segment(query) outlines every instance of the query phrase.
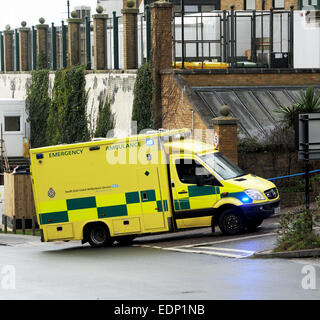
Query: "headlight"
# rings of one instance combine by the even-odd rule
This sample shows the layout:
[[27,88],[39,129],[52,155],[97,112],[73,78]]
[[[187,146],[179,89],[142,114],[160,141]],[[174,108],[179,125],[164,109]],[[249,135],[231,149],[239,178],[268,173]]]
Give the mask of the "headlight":
[[248,197],[252,199],[253,200],[265,200],[265,198],[263,194],[257,190],[249,189],[244,191]]

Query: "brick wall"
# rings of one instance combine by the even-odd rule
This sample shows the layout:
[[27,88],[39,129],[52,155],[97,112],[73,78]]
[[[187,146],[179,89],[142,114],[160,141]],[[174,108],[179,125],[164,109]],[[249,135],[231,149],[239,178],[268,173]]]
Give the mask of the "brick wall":
[[237,120],[230,117],[221,117],[213,119],[214,125],[214,131],[218,136],[219,142],[218,146],[218,150],[225,155],[236,164],[238,163],[237,140],[238,142]]
[[129,8],[122,10],[123,16],[123,41],[124,45],[123,49],[124,59],[124,70],[133,69],[137,69],[137,55],[135,54],[137,51],[137,17],[138,9],[133,9]]
[[36,26],[37,30],[37,56],[39,56],[41,54],[48,56],[47,48],[48,38],[48,30],[49,26],[47,25],[38,25]]
[[20,71],[27,71],[29,70],[28,61],[28,36],[30,29],[28,28],[20,28],[19,31],[19,38],[20,58]]
[[[304,163],[297,160],[297,153],[264,152],[266,153],[246,153],[248,154],[239,153],[239,161],[238,163],[241,168],[246,171],[267,179],[270,178],[305,172],[304,171]],[[276,183],[278,187],[280,186],[281,207],[292,207],[304,204],[304,192],[281,192],[281,185],[290,183],[293,187],[297,180],[291,178],[291,179],[278,180]],[[315,197],[319,195],[319,183],[311,183],[314,192],[310,195],[310,201],[314,202]],[[311,170],[320,169],[320,161],[310,161]],[[303,184],[303,176],[298,178]],[[313,173],[312,177],[316,175]]]
[[171,3],[158,1],[151,4],[151,33],[152,59],[153,65],[152,76],[154,85],[157,89],[154,91],[152,100],[153,110],[155,117],[155,122],[157,127],[163,127],[161,118],[162,112],[161,89],[161,77],[160,72],[164,69],[171,68],[172,60],[172,14],[173,6]]
[[13,44],[12,46],[13,40],[13,31],[4,31],[4,70],[7,71],[13,71]]
[[72,19],[68,19],[68,59],[69,59],[68,63],[73,66],[74,65],[80,64],[80,36],[79,38],[80,32],[80,27],[81,19],[74,18]]
[[185,73],[184,77],[190,86],[204,87],[225,86],[275,86],[280,85],[292,86],[296,85],[297,86],[320,85],[320,72],[294,72],[282,73],[275,71],[273,73],[266,71],[266,73],[206,73]]
[[166,129],[178,129],[185,128],[194,129],[194,137],[203,141],[213,143],[213,131],[208,129],[195,110],[192,102],[188,98],[186,94],[182,95],[184,89],[177,82],[173,74],[166,74],[161,76],[161,90],[162,112],[162,127]]
[[107,55],[105,43],[106,43],[105,22],[108,17],[108,15],[96,14],[98,15],[93,15],[94,27],[94,61],[95,69],[98,70],[102,70],[106,69],[106,55]]

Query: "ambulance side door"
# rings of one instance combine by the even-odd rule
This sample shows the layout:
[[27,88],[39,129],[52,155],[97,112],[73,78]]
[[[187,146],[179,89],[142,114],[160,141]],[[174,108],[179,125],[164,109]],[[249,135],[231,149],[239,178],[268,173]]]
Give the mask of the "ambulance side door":
[[158,168],[154,167],[155,168],[141,169],[137,170],[139,185],[139,190],[141,202],[141,208],[144,228],[145,230],[164,229],[165,227],[163,202],[160,182]]
[[[174,213],[178,228],[188,228],[195,227],[210,226],[211,224],[213,210],[212,209],[218,199],[219,187],[220,184],[210,172],[196,160],[191,157],[176,155],[174,154],[170,156],[170,172],[173,203],[175,214]],[[199,185],[199,178],[196,177],[202,175],[203,185]]]

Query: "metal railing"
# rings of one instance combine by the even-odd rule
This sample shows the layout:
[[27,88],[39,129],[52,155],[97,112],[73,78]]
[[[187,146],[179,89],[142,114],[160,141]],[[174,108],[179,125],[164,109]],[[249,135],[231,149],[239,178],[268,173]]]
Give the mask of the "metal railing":
[[[305,173],[300,173],[289,175],[277,177],[267,179],[267,180],[272,181],[275,185],[276,183],[276,181],[279,180],[286,179],[294,177],[301,176],[305,175],[307,173],[303,172]],[[309,171],[309,174],[316,173],[320,173],[320,169],[315,170]]]
[[[271,68],[293,68],[293,41],[294,13],[292,8],[290,11],[282,10],[256,11],[257,10],[243,10],[235,11],[233,5],[229,11],[214,11],[209,13],[199,12],[192,13],[174,12],[173,17],[173,55],[174,65],[181,61],[183,69],[185,62],[202,62],[202,67],[204,61],[219,62],[224,62],[229,64],[229,66],[234,68],[243,66]],[[242,62],[250,62],[245,64]]]
[[[105,25],[106,38],[105,45],[106,54],[105,57],[105,69],[123,69],[124,65],[123,22],[123,16],[116,16],[116,12],[113,12],[112,16],[106,20]],[[47,51],[48,67],[53,71],[58,69],[67,67],[67,52],[68,30],[68,25],[64,20],[60,25],[50,24],[47,37]],[[147,61],[151,60],[151,18],[149,5],[147,5],[144,12],[138,14],[136,18],[136,26],[135,35],[136,49],[133,53],[136,57],[136,64],[137,68]],[[79,43],[80,63],[86,66],[88,70],[94,69],[94,38],[93,21],[87,16],[80,25]],[[35,70],[37,67],[37,31],[34,25],[32,26],[28,36],[28,70]],[[13,71],[20,71],[19,42],[19,31],[15,28],[12,43],[13,52],[12,57]],[[0,70],[4,72],[4,34],[0,31]]]

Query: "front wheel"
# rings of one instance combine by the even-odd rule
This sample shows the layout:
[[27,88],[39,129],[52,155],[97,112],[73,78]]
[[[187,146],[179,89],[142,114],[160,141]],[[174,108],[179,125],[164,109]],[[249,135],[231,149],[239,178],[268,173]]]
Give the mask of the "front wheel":
[[89,244],[93,247],[98,248],[104,247],[110,245],[111,245],[111,240],[109,232],[106,226],[105,226],[101,224],[95,224],[97,225],[92,225],[88,231],[88,236],[87,234]]
[[229,235],[233,235],[241,233],[244,230],[245,226],[245,222],[244,218],[242,214],[236,210],[232,209],[228,209],[223,212],[222,213],[219,219],[219,227],[223,234]]

